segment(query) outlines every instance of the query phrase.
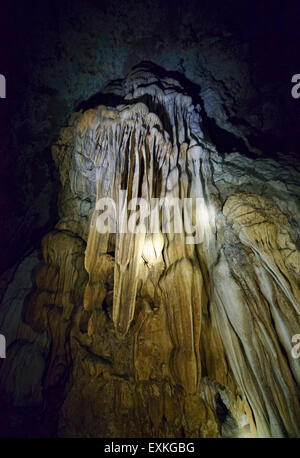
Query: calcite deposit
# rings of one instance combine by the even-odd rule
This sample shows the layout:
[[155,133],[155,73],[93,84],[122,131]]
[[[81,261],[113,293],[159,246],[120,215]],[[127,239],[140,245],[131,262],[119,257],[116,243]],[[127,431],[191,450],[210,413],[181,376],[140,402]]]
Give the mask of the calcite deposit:
[[[250,158],[237,152],[221,154],[207,135],[201,106],[196,105],[181,83],[168,76],[158,75],[150,65],[145,64],[133,69],[125,79],[108,86],[105,90],[124,100],[116,106],[100,106],[73,114],[51,150],[60,175],[59,220],[54,229],[42,239],[42,260],[35,272],[35,286],[25,301],[17,330],[12,328],[12,362],[3,364],[1,372],[1,389],[11,391],[13,368],[27,351],[40,361],[37,371],[32,371],[35,389],[34,393],[20,392],[22,374],[15,375],[14,381],[19,403],[38,403],[43,393],[47,411],[56,411],[59,437],[295,437],[300,435],[299,385],[300,371],[299,361],[292,356],[292,336],[300,332],[299,249],[300,197],[299,170],[284,157],[278,159]],[[200,217],[193,223],[203,236],[194,243],[187,243],[188,233],[163,232],[160,219],[157,232],[100,233],[98,225],[101,199],[110,198],[126,213],[130,199],[202,198]],[[7,305],[15,300],[7,296]],[[126,190],[121,201],[120,190]]]

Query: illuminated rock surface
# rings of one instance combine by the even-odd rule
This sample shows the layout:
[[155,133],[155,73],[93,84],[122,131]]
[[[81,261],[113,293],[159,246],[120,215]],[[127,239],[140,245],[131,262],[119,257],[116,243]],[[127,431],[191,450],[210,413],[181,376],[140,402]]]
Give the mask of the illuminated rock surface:
[[[191,97],[177,80],[157,75],[155,68],[145,64],[133,70],[126,79],[108,87],[107,91],[122,98],[123,103],[113,106],[101,106],[73,114],[51,150],[60,175],[59,222],[42,240],[43,260],[35,273],[36,286],[26,299],[21,318],[16,316],[13,326],[2,314],[2,332],[10,329],[13,363],[4,362],[1,372],[1,389],[16,393],[19,405],[39,404],[42,390],[49,412],[56,411],[59,436],[108,437],[233,437],[250,435],[264,437],[298,436],[300,418],[297,387],[299,383],[299,361],[291,356],[291,337],[299,332],[299,273],[300,267],[299,238],[299,172],[282,157],[279,162],[269,159],[251,159],[238,153],[221,155],[206,134],[200,105],[194,106]],[[98,210],[95,203],[102,197],[111,197],[118,203],[120,188],[128,191],[127,200],[136,197],[202,197],[204,201],[200,222],[203,238],[198,244],[186,244],[186,234],[100,234],[97,228]],[[28,394],[19,361],[31,355],[41,361],[32,372],[34,391]],[[7,294],[6,303],[14,307],[15,299]],[[16,387],[10,387],[12,376]]]

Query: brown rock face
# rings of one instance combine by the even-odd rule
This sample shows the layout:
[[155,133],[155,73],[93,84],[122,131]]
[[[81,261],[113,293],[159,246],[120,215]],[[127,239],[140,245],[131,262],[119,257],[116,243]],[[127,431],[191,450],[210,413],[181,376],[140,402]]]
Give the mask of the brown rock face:
[[[266,437],[298,436],[300,415],[298,402],[299,362],[291,354],[291,338],[300,331],[299,314],[300,293],[299,288],[300,253],[297,249],[297,235],[294,222],[300,215],[294,199],[298,193],[296,171],[289,172],[292,182],[289,187],[280,174],[290,170],[269,160],[243,158],[237,152],[222,158],[203,133],[200,110],[177,81],[157,76],[149,70],[141,67],[132,72],[124,81],[110,89],[129,103],[112,107],[101,106],[72,116],[53,148],[53,156],[60,173],[61,185],[59,204],[60,219],[54,230],[43,239],[43,263],[36,275],[36,289],[25,308],[25,320],[37,337],[46,332],[51,342],[43,379],[43,390],[48,394],[61,387],[61,403],[57,402],[60,436],[103,437],[230,437],[248,435]],[[149,230],[149,220],[133,219],[130,206],[140,198],[159,206],[156,230]],[[110,206],[111,198],[115,204],[119,216],[127,217],[127,226],[138,224],[141,230],[136,233],[118,229],[104,233],[102,224],[114,224],[113,218],[104,220],[103,213]],[[189,197],[196,203],[193,219],[194,239],[188,229],[189,218],[183,207],[163,214],[164,202],[182,202]],[[48,395],[49,406],[56,404]]]

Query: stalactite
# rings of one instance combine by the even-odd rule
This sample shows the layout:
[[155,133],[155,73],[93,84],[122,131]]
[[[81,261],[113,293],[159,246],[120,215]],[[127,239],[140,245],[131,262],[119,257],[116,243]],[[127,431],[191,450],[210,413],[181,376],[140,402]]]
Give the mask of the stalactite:
[[[44,265],[37,274],[37,289],[28,306],[27,320],[37,332],[49,331],[53,344],[47,375],[47,385],[55,384],[69,365],[72,377],[60,415],[60,435],[102,434],[107,437],[125,435],[180,435],[180,427],[192,436],[215,437],[238,433],[247,423],[254,435],[279,437],[299,435],[299,410],[296,381],[299,377],[299,364],[290,354],[290,339],[299,329],[299,253],[296,246],[296,235],[282,200],[258,193],[258,187],[269,192],[279,171],[270,171],[270,189],[262,173],[254,185],[231,171],[240,161],[250,167],[259,167],[261,163],[237,154],[223,159],[203,132],[201,112],[179,82],[157,74],[147,64],[133,70],[124,80],[107,87],[107,91],[122,97],[126,103],[113,107],[100,106],[72,116],[53,149],[53,157],[59,169],[62,186],[59,204],[60,218],[55,230],[44,239]],[[130,200],[139,199],[198,198],[196,215],[192,221],[197,237],[193,241],[186,227],[187,219],[184,210],[180,211],[181,233],[165,232],[163,224],[174,224],[175,216],[172,212],[164,222],[161,215],[155,233],[148,233],[143,226],[138,234],[116,229],[110,233],[101,233],[100,220],[106,202],[113,198],[119,216],[126,215]],[[216,412],[225,404],[228,418],[221,421]],[[101,415],[100,424],[94,419]]]

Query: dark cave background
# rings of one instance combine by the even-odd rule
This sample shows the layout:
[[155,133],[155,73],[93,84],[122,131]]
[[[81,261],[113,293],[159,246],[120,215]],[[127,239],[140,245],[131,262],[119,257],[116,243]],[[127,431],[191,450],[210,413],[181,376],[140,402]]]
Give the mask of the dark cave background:
[[300,100],[291,98],[292,75],[300,72],[299,56],[300,30],[300,2],[292,0],[185,0],[176,2],[167,0],[102,0],[54,0],[32,1],[11,0],[0,2],[0,73],[5,76],[7,85],[7,99],[0,99],[0,152],[1,156],[0,179],[0,295],[1,297],[16,267],[22,258],[40,244],[41,237],[54,226],[58,218],[56,205],[59,189],[59,180],[51,156],[51,146],[57,137],[60,129],[74,110],[83,109],[104,101],[108,105],[116,101],[104,92],[108,82],[125,76],[133,67],[143,61],[149,61],[183,78],[196,103],[201,104],[209,135],[223,155],[235,150],[251,156],[268,156],[280,161],[288,153],[289,160],[299,163]]

